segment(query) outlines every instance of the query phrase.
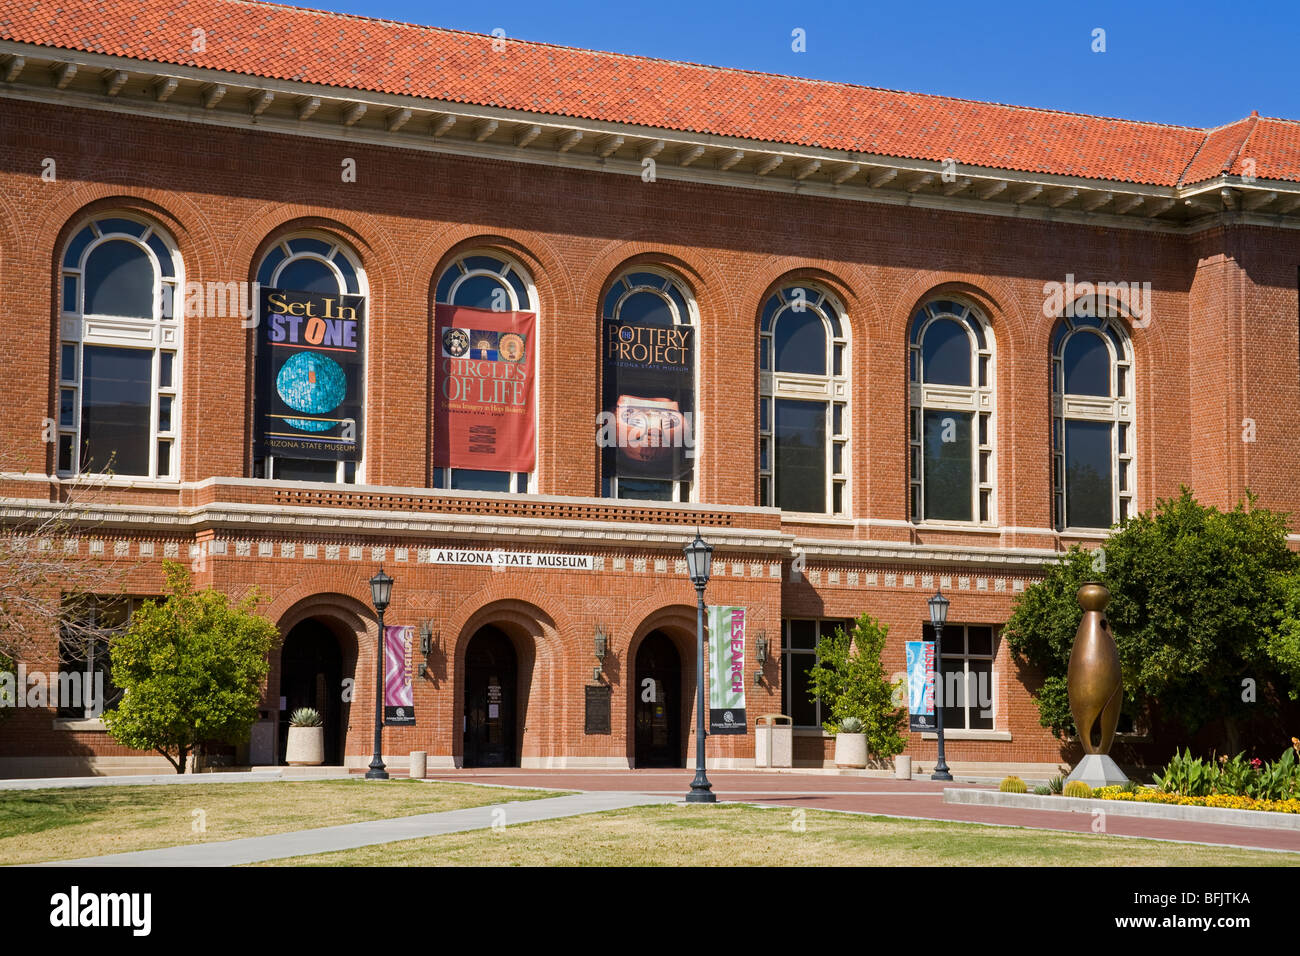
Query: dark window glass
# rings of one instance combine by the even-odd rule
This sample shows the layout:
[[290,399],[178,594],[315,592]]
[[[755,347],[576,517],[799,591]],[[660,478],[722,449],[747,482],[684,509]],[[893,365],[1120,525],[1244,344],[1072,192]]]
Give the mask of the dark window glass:
[[111,218],[96,221],[102,234],[121,232],[138,238],[143,235],[147,227],[135,221],[119,218]]
[[971,345],[969,335],[963,326],[955,320],[941,319],[931,324],[926,330],[922,345],[924,380],[925,384],[941,384],[965,386],[971,386]]
[[258,272],[257,281],[263,285],[270,286],[274,269],[287,257],[281,245],[277,245],[268,251]]
[[667,300],[659,294],[646,290],[642,290],[631,294],[623,301],[619,311],[619,321],[628,324],[637,324],[656,327],[668,327],[674,325],[673,314]]
[[1104,342],[1099,336],[1089,333],[1079,333],[1072,336],[1066,344],[1063,357],[1065,392],[1069,394],[1107,396],[1111,395],[1110,372],[1110,354]]
[[972,448],[971,443],[972,413],[943,410],[926,410],[924,417],[924,480],[925,518],[929,520],[945,520],[972,521]]
[[155,233],[150,236],[146,243],[154,253],[158,261],[162,275],[170,278],[174,276],[174,265],[171,253],[159,236]]
[[993,703],[992,660],[973,659],[968,661],[967,670],[968,725],[970,729],[993,729]]
[[337,463],[328,461],[320,461],[277,457],[275,460],[274,477],[281,480],[311,482],[326,482],[331,483],[337,481]]
[[778,399],[776,405],[775,439],[776,443],[775,462],[776,466],[777,506],[783,510],[805,512],[824,512],[826,508],[826,465],[825,450],[826,408],[825,403]]
[[160,353],[160,387],[167,388],[173,386],[173,381],[174,353],[166,352]]
[[793,649],[814,649],[818,638],[818,631],[817,622],[812,620],[790,620],[789,625],[789,646]]
[[510,492],[512,473],[503,471],[494,471],[463,469],[457,469],[453,468],[451,472],[451,488],[458,490],[468,490],[502,492]]
[[315,259],[304,258],[291,261],[282,271],[276,281],[278,288],[322,294],[336,294],[340,291],[338,279],[325,263]]
[[968,642],[968,652],[973,655],[982,655],[991,656],[993,652],[993,631],[991,627],[972,626],[967,628]]
[[61,380],[66,381],[77,381],[76,355],[76,345],[63,344],[61,348],[60,373]]
[[65,268],[75,269],[80,267],[80,260],[88,245],[96,238],[90,227],[86,227],[78,233],[69,244],[65,254],[64,263]]
[[152,352],[144,350],[86,346],[84,350],[84,362],[82,396],[82,433],[85,459],[83,467],[98,471],[110,463],[114,473],[125,475],[148,475],[150,443],[150,416],[152,397]]
[[154,269],[145,251],[135,243],[124,240],[115,240],[102,243],[91,252],[86,263],[85,312],[89,314],[149,318],[154,315]]
[[774,338],[776,371],[811,374],[826,374],[826,336],[825,327],[820,316],[806,306],[802,313],[787,308],[778,318]]
[[509,292],[502,282],[490,276],[484,275],[474,275],[466,279],[456,288],[453,304],[487,310],[509,311],[511,307]]
[[60,418],[59,425],[66,427],[71,427],[75,425],[75,391],[71,389],[63,389],[60,393]]
[[75,312],[77,309],[77,277],[74,275],[67,275],[63,277],[62,290],[62,310],[66,312]]
[[159,477],[171,476],[171,442],[168,440],[160,440],[157,444],[157,466]]
[[58,456],[58,470],[67,472],[72,470],[72,458],[73,436],[69,434],[59,435]]
[[289,242],[290,249],[296,253],[312,252],[324,257],[328,255],[332,248],[331,244],[323,240],[309,237],[298,237]]
[[1114,521],[1112,506],[1112,484],[1111,425],[1107,423],[1066,420],[1065,425],[1066,504],[1067,526],[1082,528],[1109,528]]
[[173,398],[169,396],[161,396],[159,399],[159,417],[158,430],[161,432],[167,432],[172,430],[172,412]]
[[965,709],[961,704],[965,697],[963,661],[959,658],[945,657],[940,658],[938,678],[940,682],[936,687],[937,701],[941,706],[945,730],[966,729]]
[[667,480],[632,478],[620,478],[618,482],[619,498],[672,501],[673,497],[673,483]]
[[795,727],[818,727],[816,703],[811,699],[808,671],[816,662],[815,655],[810,653],[791,653],[785,657],[789,664],[787,672],[784,676],[788,695],[789,714]]

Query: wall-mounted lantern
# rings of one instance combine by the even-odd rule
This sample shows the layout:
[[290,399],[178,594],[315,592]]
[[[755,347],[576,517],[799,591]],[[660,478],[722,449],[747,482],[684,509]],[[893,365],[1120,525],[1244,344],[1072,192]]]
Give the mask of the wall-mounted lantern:
[[597,625],[594,640],[594,654],[599,664],[593,670],[593,681],[600,682],[603,668],[603,663],[608,653],[609,645],[609,636],[604,625]]

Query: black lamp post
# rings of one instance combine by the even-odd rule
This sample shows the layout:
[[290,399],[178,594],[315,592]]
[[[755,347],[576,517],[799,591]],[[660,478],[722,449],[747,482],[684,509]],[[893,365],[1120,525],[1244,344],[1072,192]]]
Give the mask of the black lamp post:
[[372,599],[378,618],[378,639],[376,663],[377,670],[374,736],[374,754],[364,779],[388,780],[389,776],[381,757],[385,659],[385,644],[384,613],[390,602],[393,579],[384,572],[381,565],[380,571],[370,579]]
[[952,781],[953,778],[946,763],[944,737],[943,706],[944,702],[941,649],[942,630],[945,623],[950,602],[939,591],[928,602],[931,620],[935,633],[936,718],[938,749],[937,763],[931,779],[935,781]]
[[706,735],[705,712],[704,665],[704,592],[710,577],[712,546],[705,542],[697,530],[696,538],[684,548],[688,575],[697,592],[697,696],[698,702],[697,725],[696,772],[685,802],[694,803],[716,802],[716,796],[712,792],[705,770],[705,741]]

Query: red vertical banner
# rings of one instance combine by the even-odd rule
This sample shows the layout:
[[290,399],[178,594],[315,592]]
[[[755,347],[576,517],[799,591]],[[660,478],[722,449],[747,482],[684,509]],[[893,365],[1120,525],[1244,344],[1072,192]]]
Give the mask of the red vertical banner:
[[435,407],[434,466],[512,472],[531,472],[535,465],[536,415],[534,405],[535,363],[535,313],[526,312],[502,312],[437,304],[435,328]]

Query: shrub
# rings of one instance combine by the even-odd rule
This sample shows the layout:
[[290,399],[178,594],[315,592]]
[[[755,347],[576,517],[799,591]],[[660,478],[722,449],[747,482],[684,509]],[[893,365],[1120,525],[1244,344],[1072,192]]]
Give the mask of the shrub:
[[323,722],[321,716],[315,709],[308,707],[301,707],[294,711],[290,717],[290,726],[295,727],[321,727]]
[[1084,798],[1091,798],[1093,794],[1092,788],[1083,781],[1072,781],[1064,785],[1063,795],[1067,797]]
[[1052,792],[1048,786],[1040,785],[1034,788],[1033,792],[1035,795],[1044,796],[1051,795]]
[[809,671],[809,692],[812,699],[820,698],[832,718],[822,725],[831,734],[839,733],[849,718],[860,720],[872,757],[886,761],[906,749],[907,739],[901,732],[907,719],[906,711],[894,706],[894,686],[887,678],[881,659],[888,629],[864,613],[855,622],[850,633],[839,627],[833,635],[824,635],[817,644],[817,662]]
[[1010,775],[1003,779],[1000,784],[1000,791],[1007,793],[1025,793],[1027,788],[1025,782],[1020,778],[1014,775]]
[[1181,754],[1176,748],[1174,755],[1161,773],[1154,774],[1154,779],[1157,786],[1163,792],[1185,796],[1202,797],[1210,794],[1217,775],[1214,765],[1200,758],[1192,757],[1189,749]]

